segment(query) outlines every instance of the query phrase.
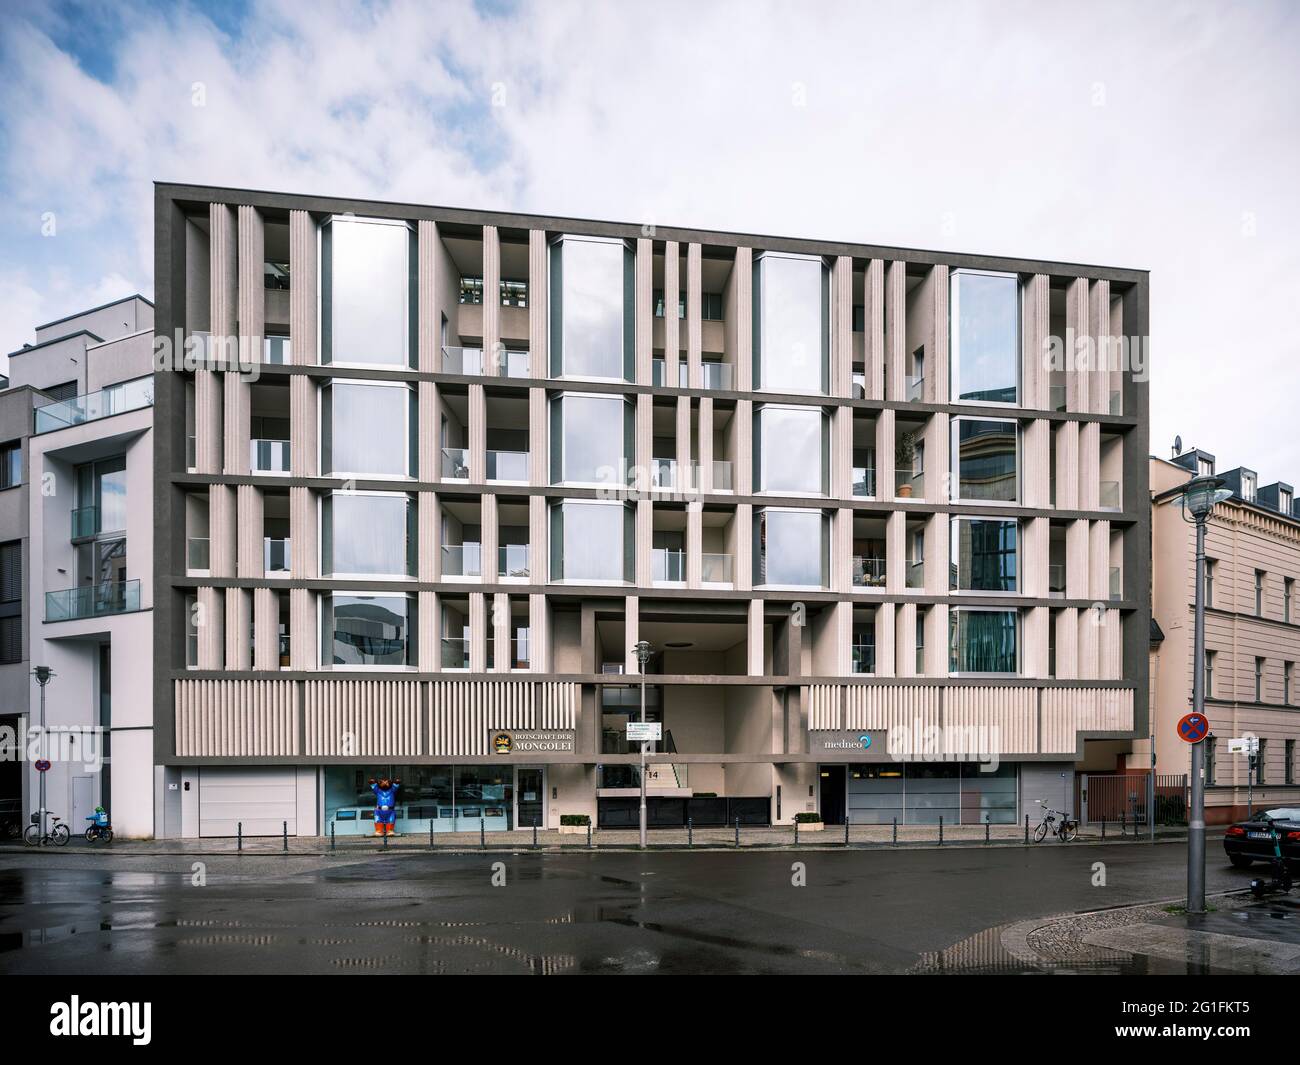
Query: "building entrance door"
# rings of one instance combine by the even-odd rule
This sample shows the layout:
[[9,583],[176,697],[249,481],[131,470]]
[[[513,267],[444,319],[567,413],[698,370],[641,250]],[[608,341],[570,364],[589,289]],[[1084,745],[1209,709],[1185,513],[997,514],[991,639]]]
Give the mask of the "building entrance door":
[[819,770],[819,809],[824,824],[841,826],[844,822],[846,797],[845,765],[820,765]]
[[514,792],[516,805],[515,816],[515,826],[519,829],[546,828],[545,767],[517,766],[516,771],[516,779]]

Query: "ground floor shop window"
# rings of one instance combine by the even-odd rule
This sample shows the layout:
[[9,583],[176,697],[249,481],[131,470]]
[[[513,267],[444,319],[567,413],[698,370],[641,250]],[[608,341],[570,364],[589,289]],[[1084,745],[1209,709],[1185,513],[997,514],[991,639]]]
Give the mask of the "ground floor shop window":
[[[946,824],[989,824],[1011,824],[1017,821],[1017,766],[1005,763],[987,772],[979,763],[897,763],[858,765],[821,765],[820,774],[846,774],[843,790],[821,779],[821,802],[837,805],[841,802],[852,824],[937,824],[941,816]],[[822,808],[822,817],[829,823],[843,823],[843,812]]]
[[509,765],[427,766],[378,764],[325,768],[325,823],[327,833],[331,825],[337,834],[372,834],[375,800],[368,781],[386,778],[400,781],[396,806],[396,828],[399,833],[460,832],[497,831],[546,826],[545,768]]

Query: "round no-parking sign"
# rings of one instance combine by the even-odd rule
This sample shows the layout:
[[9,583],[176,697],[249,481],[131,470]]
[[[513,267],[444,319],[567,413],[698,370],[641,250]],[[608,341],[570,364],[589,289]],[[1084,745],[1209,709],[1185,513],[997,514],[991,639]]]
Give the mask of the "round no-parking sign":
[[47,772],[51,767],[51,762],[46,759],[35,760],[34,767],[38,772]]
[[1209,729],[1209,723],[1205,715],[1198,713],[1190,713],[1185,715],[1178,721],[1177,730],[1179,737],[1187,743],[1196,743],[1201,741],[1207,736]]

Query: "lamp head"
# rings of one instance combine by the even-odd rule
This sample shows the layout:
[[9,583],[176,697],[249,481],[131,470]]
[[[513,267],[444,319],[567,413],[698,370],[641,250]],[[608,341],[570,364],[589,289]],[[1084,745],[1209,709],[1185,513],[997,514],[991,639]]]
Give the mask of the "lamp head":
[[1187,513],[1196,521],[1202,521],[1210,514],[1216,504],[1223,501],[1231,496],[1231,491],[1222,488],[1223,479],[1212,475],[1194,477],[1184,486],[1181,503]]
[[636,656],[639,663],[644,667],[652,655],[652,648],[650,643],[644,639],[634,644],[633,651]]
[[44,665],[37,665],[32,671],[39,685],[44,687],[54,675],[52,668]]

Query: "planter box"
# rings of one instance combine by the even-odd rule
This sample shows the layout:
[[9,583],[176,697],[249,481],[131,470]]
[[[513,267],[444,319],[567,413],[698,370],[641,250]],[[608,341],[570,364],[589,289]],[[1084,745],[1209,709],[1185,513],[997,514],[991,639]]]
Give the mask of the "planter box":
[[560,834],[580,834],[585,835],[589,829],[589,825],[571,825],[561,824],[558,830]]
[[805,832],[819,832],[824,830],[825,826],[824,822],[819,821],[817,822],[796,822],[798,830],[801,834]]

